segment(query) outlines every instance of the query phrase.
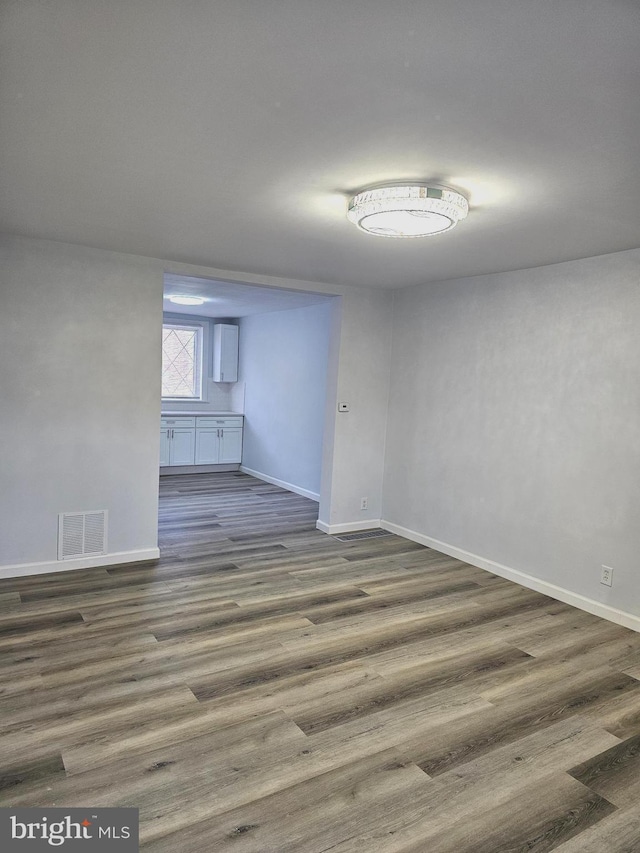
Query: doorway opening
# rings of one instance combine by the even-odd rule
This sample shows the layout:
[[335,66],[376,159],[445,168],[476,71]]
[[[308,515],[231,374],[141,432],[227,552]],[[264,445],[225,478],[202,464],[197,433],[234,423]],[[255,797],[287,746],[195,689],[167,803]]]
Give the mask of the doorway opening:
[[319,502],[320,498],[328,388],[329,352],[332,344],[333,314],[339,308],[340,296],[230,282],[168,273],[164,277],[163,382],[160,479],[177,475],[224,474],[239,472]]

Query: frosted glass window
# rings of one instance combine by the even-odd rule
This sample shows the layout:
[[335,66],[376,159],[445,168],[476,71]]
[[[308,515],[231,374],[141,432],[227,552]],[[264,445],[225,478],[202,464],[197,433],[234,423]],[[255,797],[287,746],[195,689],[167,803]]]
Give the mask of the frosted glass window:
[[185,399],[202,400],[202,344],[203,330],[201,326],[165,323],[163,327],[162,358],[162,397],[169,399]]

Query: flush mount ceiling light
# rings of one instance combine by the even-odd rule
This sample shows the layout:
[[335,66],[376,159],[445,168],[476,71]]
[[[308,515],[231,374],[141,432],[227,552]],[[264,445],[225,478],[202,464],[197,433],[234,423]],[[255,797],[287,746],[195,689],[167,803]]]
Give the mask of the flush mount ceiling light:
[[205,300],[204,298],[198,296],[186,295],[170,295],[168,298],[170,302],[177,304],[191,306],[201,305],[204,304]]
[[366,232],[380,236],[403,238],[433,235],[450,229],[467,216],[469,207],[466,199],[459,193],[451,189],[421,185],[404,185],[373,188],[359,193],[350,200],[347,215],[350,221]]

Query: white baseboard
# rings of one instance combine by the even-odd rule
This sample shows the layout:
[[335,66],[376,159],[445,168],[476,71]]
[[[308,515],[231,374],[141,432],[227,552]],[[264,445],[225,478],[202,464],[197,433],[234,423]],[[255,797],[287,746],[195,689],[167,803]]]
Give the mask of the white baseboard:
[[281,487],[287,490],[308,498],[318,503],[320,499],[319,494],[287,482],[254,470],[241,464],[240,471],[256,478],[277,486]]
[[344,533],[361,531],[381,527],[380,519],[371,519],[364,521],[358,521],[336,524],[328,524],[319,520],[316,523],[316,528],[329,535],[334,535]]
[[158,548],[151,548],[121,552],[116,552],[98,556],[57,561],[17,564],[0,566],[0,579],[5,578],[19,577],[115,565],[126,563],[134,563],[144,561],[157,560],[161,554]]
[[640,633],[640,617],[602,603],[535,577],[464,550],[457,547],[382,519],[380,526],[389,531],[413,541],[517,583],[527,588],[544,594],[550,597]]
[[185,474],[211,473],[222,472],[230,472],[240,470],[240,465],[229,463],[227,464],[195,465],[177,466],[163,466],[159,468],[160,476],[169,476]]

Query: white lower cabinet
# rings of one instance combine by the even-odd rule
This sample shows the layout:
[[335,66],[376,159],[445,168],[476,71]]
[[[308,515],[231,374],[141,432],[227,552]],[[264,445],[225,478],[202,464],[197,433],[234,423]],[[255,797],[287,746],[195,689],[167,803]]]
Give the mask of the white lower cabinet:
[[196,441],[196,452],[195,456],[196,464],[214,464],[218,463],[219,451],[219,429],[207,428],[197,430]]
[[169,466],[170,462],[170,430],[167,428],[161,428],[160,437],[160,466],[162,467]]
[[241,462],[242,454],[242,429],[232,428],[222,428],[221,433],[219,452],[219,463],[237,463]]
[[171,465],[187,465],[194,464],[195,454],[195,430],[186,428],[177,428],[172,429],[171,448]]
[[195,464],[224,464],[241,462],[242,454],[242,420],[238,418],[203,418],[197,418]]
[[163,418],[161,422],[160,447],[160,467],[193,465],[222,464],[234,464],[242,462],[243,417],[213,417],[209,416],[183,417],[176,416],[172,418]]
[[170,419],[162,419],[161,423],[160,444],[160,466],[174,466],[193,465],[195,461],[195,441],[196,437],[195,418],[187,418],[183,419],[174,418]]

